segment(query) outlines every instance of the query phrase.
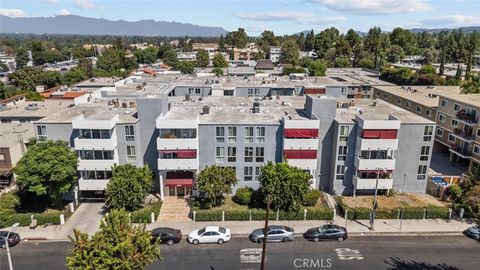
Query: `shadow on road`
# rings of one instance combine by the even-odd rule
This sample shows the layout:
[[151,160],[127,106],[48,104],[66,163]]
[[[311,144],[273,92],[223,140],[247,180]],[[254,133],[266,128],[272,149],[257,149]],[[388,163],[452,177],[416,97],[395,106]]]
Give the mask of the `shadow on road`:
[[435,264],[431,264],[424,262],[420,262],[412,260],[403,260],[399,258],[390,257],[390,261],[385,261],[386,264],[390,266],[387,270],[461,270],[461,269],[454,266],[443,263],[434,265]]

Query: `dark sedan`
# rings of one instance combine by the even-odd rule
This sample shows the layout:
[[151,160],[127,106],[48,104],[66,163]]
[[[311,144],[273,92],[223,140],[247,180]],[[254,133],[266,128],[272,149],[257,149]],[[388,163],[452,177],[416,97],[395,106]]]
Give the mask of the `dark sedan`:
[[472,238],[476,240],[480,240],[480,226],[473,226],[464,231],[464,233],[465,235]]
[[329,225],[325,225],[307,230],[304,234],[304,238],[311,241],[317,242],[321,240],[332,240],[343,241],[348,238],[348,236],[346,228],[331,224],[327,224]]
[[170,246],[176,243],[179,243],[182,237],[182,234],[180,230],[178,230],[170,228],[163,227],[159,227],[152,230],[151,235],[152,233],[152,240],[155,241],[159,238],[159,243],[165,243]]
[[[8,243],[9,247],[12,247],[16,245],[21,241],[19,233],[11,232],[10,233],[8,236]],[[0,231],[0,247],[2,248],[6,248],[6,244],[5,240],[7,236],[8,232],[6,231]]]

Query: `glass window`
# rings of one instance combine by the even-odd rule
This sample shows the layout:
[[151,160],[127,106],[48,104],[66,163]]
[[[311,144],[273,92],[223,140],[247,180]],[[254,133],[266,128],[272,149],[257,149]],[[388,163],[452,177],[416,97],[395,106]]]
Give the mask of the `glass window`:
[[397,99],[397,105],[401,105],[402,104],[402,100],[400,99],[401,98]]
[[432,113],[432,111],[428,109],[426,109],[426,116],[431,117]]
[[411,102],[407,101],[406,103],[406,107],[409,108],[411,107]]
[[252,127],[245,127],[245,142],[248,143],[253,143],[254,132],[254,128]]
[[265,141],[265,127],[256,127],[256,143],[264,143]]
[[264,162],[264,147],[256,147],[256,162]]
[[37,126],[37,134],[39,138],[46,138],[47,136],[46,126],[44,125],[41,125]]
[[417,180],[424,180],[426,179],[427,167],[426,165],[420,165],[418,168]]
[[235,162],[236,160],[236,147],[228,147],[228,162]]
[[255,181],[258,181],[259,179],[259,177],[261,173],[261,167],[257,166],[256,168],[255,166]]
[[237,134],[236,131],[236,127],[228,127],[228,143],[236,143],[236,138]]
[[96,129],[93,129],[92,132],[92,138],[95,139],[99,139],[101,138],[101,134],[100,130]]
[[135,139],[134,134],[135,136],[134,131],[134,126],[132,125],[128,125],[130,126],[125,126],[126,141],[134,141]]
[[454,127],[458,127],[458,121],[454,119],[452,119],[451,122],[451,126]]
[[103,151],[103,158],[106,160],[113,160],[113,158],[114,152],[112,151]]
[[443,107],[447,107],[448,105],[448,101],[443,99],[441,101],[441,106]]
[[473,152],[477,154],[478,155],[480,155],[480,146],[478,145],[474,145],[473,150]]
[[169,139],[188,138],[196,138],[196,129],[160,129],[160,138]]
[[88,138],[86,139],[92,138],[92,134],[90,129],[81,129],[80,132],[80,138]]
[[454,111],[460,111],[461,107],[460,105],[455,103],[454,106]]
[[225,148],[223,147],[216,147],[216,163],[224,163],[225,161]]
[[421,149],[420,160],[423,161],[427,161],[429,157],[430,151],[430,146],[422,146]]
[[339,146],[338,149],[338,159],[339,161],[343,161],[346,160],[347,150],[347,146]]
[[453,143],[455,143],[455,137],[451,134],[449,134],[448,138],[448,142],[449,141]]
[[443,138],[444,130],[442,129],[437,127],[436,132],[436,136],[439,137]]
[[424,130],[424,134],[423,141],[431,141],[432,139],[432,137],[434,126],[425,126]]
[[418,106],[416,108],[416,112],[421,113],[422,111],[422,107]]
[[225,142],[225,127],[216,127],[216,142]]
[[110,137],[110,131],[108,130],[103,129],[101,130],[100,131],[102,140],[103,139],[109,139]]
[[340,141],[347,141],[348,139],[349,130],[349,126],[341,126],[340,129]]
[[253,147],[245,147],[244,156],[245,154],[244,158],[245,162],[253,162]]
[[103,151],[99,150],[95,150],[94,153],[94,159],[97,160],[102,160],[103,158]]
[[444,123],[445,123],[446,119],[446,116],[443,114],[439,114],[438,117],[439,122]]
[[136,151],[135,146],[128,146],[126,147],[127,151],[127,162],[135,162],[136,160]]
[[253,179],[253,167],[249,166],[245,166],[244,169],[244,181],[252,181]]

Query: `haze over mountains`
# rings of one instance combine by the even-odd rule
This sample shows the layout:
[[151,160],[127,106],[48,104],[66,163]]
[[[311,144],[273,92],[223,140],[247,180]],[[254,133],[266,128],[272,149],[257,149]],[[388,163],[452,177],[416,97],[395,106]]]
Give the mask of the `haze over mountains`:
[[185,23],[157,21],[151,20],[142,20],[133,22],[121,20],[114,21],[96,18],[91,18],[74,15],[63,15],[65,16],[45,17],[25,17],[13,18],[4,16],[0,16],[0,33],[7,33],[32,34],[67,34],[90,35],[129,35],[152,36],[201,36],[208,37],[219,36],[222,34],[226,34],[226,30],[220,27],[213,27],[201,26]]

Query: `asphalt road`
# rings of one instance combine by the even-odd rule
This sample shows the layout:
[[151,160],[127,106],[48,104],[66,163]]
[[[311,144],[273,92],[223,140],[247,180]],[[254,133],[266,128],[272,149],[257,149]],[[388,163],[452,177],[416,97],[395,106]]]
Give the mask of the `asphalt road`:
[[[429,237],[385,236],[378,236],[362,237],[350,237],[345,242],[324,242],[314,243],[298,238],[293,242],[287,243],[269,243],[267,247],[267,260],[266,269],[342,269],[379,270],[383,269],[394,270],[438,270],[479,269],[480,257],[480,245],[474,241],[462,236]],[[162,245],[161,250],[163,259],[146,269],[166,269],[171,270],[202,269],[209,270],[232,269],[259,269],[260,252],[261,244],[251,243],[248,239],[240,238],[233,238],[230,242],[222,245],[210,244],[195,246],[189,244],[184,241],[177,245],[170,247]],[[65,255],[71,244],[67,242],[24,242],[11,249],[15,270],[65,269]],[[5,249],[0,251],[0,270],[8,269]]]

